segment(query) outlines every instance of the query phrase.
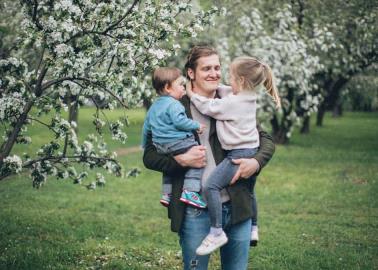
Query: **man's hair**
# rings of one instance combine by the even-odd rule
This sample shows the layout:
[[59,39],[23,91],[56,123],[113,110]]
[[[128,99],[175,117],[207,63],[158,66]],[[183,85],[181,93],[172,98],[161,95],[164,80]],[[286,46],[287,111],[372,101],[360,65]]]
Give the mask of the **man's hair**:
[[197,62],[199,58],[214,55],[218,55],[218,53],[215,48],[212,47],[208,45],[197,45],[193,47],[192,48],[188,53],[187,60],[185,65],[185,69],[186,77],[188,77],[187,72],[190,67],[194,72],[196,68],[198,63]]
[[160,67],[156,69],[155,70],[153,74],[152,81],[153,86],[157,93],[157,94],[161,95],[163,93],[165,85],[171,86],[172,82],[179,78],[182,74],[180,70],[178,68],[172,67]]

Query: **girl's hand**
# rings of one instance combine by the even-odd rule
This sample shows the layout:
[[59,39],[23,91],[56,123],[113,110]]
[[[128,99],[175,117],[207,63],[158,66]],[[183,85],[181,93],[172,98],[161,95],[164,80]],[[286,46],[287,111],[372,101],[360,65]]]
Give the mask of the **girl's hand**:
[[231,185],[233,184],[241,178],[246,179],[248,178],[257,172],[260,168],[260,166],[257,160],[253,158],[242,158],[240,159],[235,159],[231,161],[235,164],[240,166],[239,167],[237,171],[231,181],[230,184]]
[[192,84],[191,80],[188,80],[186,84],[186,93],[189,98],[191,98],[193,96],[194,92],[192,90]]

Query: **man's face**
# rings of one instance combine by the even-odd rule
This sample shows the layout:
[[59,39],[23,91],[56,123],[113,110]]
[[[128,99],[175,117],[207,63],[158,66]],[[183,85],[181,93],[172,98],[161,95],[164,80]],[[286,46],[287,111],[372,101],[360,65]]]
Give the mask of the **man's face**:
[[189,69],[188,72],[189,77],[193,80],[193,91],[201,95],[206,96],[213,96],[219,84],[221,77],[221,70],[220,65],[219,56],[214,54],[210,56],[200,57],[197,61],[197,66],[195,70]]

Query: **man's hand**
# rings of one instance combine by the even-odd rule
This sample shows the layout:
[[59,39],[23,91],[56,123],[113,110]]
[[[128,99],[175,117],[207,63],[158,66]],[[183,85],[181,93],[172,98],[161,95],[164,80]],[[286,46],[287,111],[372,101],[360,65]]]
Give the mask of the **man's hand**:
[[194,146],[186,152],[186,153],[174,156],[174,158],[180,165],[184,167],[201,168],[206,166],[206,155],[205,150],[206,152],[206,147],[201,145],[197,145],[199,146]]
[[248,178],[254,174],[259,170],[260,166],[257,160],[253,158],[250,159],[246,158],[240,158],[242,159],[238,159],[232,160],[233,163],[239,165],[239,167],[237,171],[231,181],[230,184],[234,184],[235,182],[241,178],[247,179]]

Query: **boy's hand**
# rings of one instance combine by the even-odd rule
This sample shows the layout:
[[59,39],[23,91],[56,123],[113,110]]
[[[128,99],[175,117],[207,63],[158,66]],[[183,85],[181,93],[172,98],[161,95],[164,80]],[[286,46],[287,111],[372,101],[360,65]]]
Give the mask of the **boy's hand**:
[[197,131],[198,134],[202,134],[203,132],[206,127],[206,125],[200,123],[200,127]]

